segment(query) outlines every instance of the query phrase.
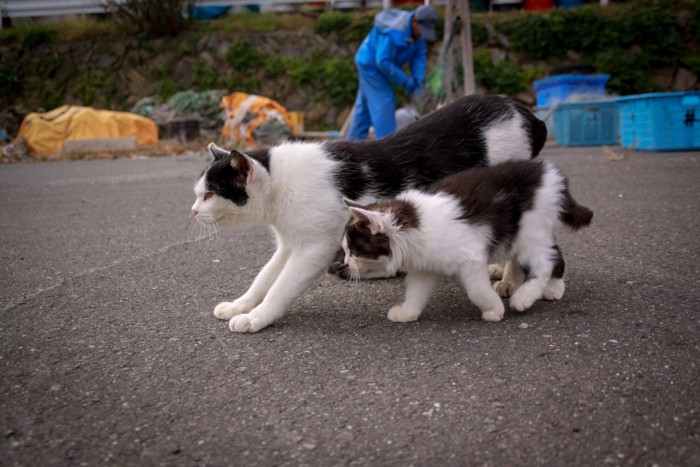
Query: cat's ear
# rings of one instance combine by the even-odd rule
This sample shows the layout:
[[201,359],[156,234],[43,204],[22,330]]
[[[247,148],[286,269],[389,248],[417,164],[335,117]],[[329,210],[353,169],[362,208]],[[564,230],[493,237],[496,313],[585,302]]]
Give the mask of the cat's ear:
[[230,152],[224,149],[219,147],[214,143],[213,142],[208,145],[208,148],[210,152],[214,157],[217,161],[229,155],[231,153]]
[[254,181],[255,177],[255,164],[253,160],[248,156],[242,152],[234,149],[230,153],[232,157],[231,160],[231,166],[235,169],[239,171],[242,175],[246,177],[246,183],[249,184]]

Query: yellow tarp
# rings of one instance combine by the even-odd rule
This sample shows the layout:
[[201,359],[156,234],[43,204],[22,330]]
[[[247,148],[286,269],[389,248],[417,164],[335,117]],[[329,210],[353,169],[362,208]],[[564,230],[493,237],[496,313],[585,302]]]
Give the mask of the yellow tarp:
[[232,94],[222,97],[221,106],[225,113],[226,119],[221,133],[232,142],[252,145],[256,142],[253,133],[256,128],[269,119],[274,118],[283,122],[292,128],[292,122],[286,108],[277,102],[266,97],[240,92],[233,92]]
[[73,106],[65,105],[45,113],[29,113],[22,122],[17,136],[24,138],[31,153],[41,155],[51,155],[61,153],[64,141],[73,140],[127,137],[131,136],[136,137],[138,145],[145,146],[158,144],[158,131],[156,122],[133,113],[104,110],[99,110],[89,107]]

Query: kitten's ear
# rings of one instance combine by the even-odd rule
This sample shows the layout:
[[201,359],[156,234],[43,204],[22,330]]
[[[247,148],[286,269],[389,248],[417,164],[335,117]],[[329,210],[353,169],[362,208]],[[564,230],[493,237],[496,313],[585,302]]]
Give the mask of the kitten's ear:
[[348,207],[350,214],[353,219],[361,221],[365,221],[369,220],[368,218],[367,211],[363,209],[358,205],[359,206],[352,206],[348,205]]
[[230,152],[224,149],[219,147],[214,143],[213,142],[208,145],[209,152],[214,156],[215,160],[219,160],[229,155],[231,153]]
[[384,223],[383,214],[377,211],[369,210],[359,207],[348,207],[352,217],[360,221],[368,222],[369,224],[371,234],[375,235],[379,233],[384,233],[385,228]]
[[242,152],[235,149],[231,151],[231,166],[235,169],[239,171],[242,175],[246,177],[246,183],[249,184],[254,180],[255,172],[254,161],[248,156]]
[[362,205],[354,201],[347,198],[343,198],[343,200],[346,206],[350,208],[350,207],[357,208],[362,208]]

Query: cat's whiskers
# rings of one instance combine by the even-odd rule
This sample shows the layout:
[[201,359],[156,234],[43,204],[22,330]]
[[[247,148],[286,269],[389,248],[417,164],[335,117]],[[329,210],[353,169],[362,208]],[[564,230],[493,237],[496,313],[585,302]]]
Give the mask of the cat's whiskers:
[[189,231],[189,235],[195,243],[204,240],[213,240],[214,245],[217,246],[220,239],[219,235],[220,227],[215,219],[207,217],[198,217],[192,219]]
[[354,284],[352,285],[359,285],[361,281],[361,275],[360,270],[355,263],[347,266],[349,273],[348,281],[352,283]]

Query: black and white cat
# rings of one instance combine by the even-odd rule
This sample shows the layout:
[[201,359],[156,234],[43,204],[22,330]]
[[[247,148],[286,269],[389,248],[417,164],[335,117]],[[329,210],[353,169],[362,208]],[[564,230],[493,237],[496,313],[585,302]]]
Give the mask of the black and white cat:
[[504,307],[501,298],[491,285],[488,268],[489,263],[513,259],[521,266],[525,277],[510,298],[510,308],[522,312],[539,299],[559,300],[564,294],[564,261],[554,238],[555,231],[561,224],[576,229],[589,225],[593,214],[589,209],[578,204],[569,193],[567,180],[550,162],[510,161],[493,167],[470,169],[443,179],[428,191],[408,190],[391,200],[363,206],[346,199],[352,219],[346,227],[343,246],[346,253],[345,260],[351,271],[368,263],[389,269],[407,271],[405,301],[389,310],[388,317],[391,321],[402,322],[417,320],[443,275],[458,277],[472,302],[481,309],[483,320],[500,321],[504,316]]
[[194,188],[196,199],[191,212],[199,222],[235,227],[270,225],[277,239],[277,250],[255,279],[247,292],[232,302],[224,302],[215,307],[214,316],[229,321],[230,330],[238,332],[257,332],[282,316],[291,303],[316,281],[330,263],[341,242],[345,225],[350,217],[342,198],[365,202],[392,197],[409,188],[424,188],[444,177],[469,167],[493,165],[510,159],[530,159],[538,154],[546,141],[546,126],[529,111],[511,100],[498,96],[468,96],[438,110],[383,139],[363,142],[332,141],[328,142],[292,142],[266,149],[255,150],[245,154],[236,150],[229,152],[210,143],[209,148],[215,159],[204,171]]

